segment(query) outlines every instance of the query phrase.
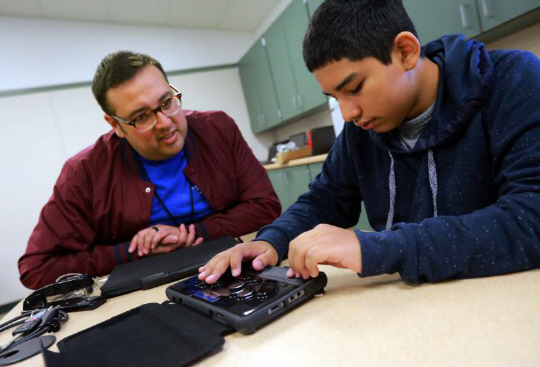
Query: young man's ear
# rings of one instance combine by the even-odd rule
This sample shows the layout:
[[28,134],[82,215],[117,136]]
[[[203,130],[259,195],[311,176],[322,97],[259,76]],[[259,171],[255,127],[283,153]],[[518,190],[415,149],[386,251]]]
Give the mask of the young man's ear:
[[112,128],[115,132],[118,137],[123,138],[125,137],[125,134],[123,129],[117,121],[111,116],[105,113],[104,118],[107,122]]
[[419,41],[417,37],[409,31],[399,33],[396,37],[394,41],[393,58],[393,62],[397,61],[402,64],[406,72],[415,68],[421,53],[421,46]]

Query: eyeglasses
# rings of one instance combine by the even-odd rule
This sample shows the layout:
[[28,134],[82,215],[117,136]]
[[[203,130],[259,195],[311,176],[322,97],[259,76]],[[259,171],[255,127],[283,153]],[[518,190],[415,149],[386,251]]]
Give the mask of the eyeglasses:
[[176,115],[182,109],[182,103],[181,99],[182,95],[174,86],[170,85],[175,93],[172,97],[167,99],[156,108],[143,113],[131,120],[126,120],[114,115],[111,115],[114,119],[118,121],[133,127],[140,132],[145,132],[151,130],[157,123],[157,113],[158,111],[168,117]]

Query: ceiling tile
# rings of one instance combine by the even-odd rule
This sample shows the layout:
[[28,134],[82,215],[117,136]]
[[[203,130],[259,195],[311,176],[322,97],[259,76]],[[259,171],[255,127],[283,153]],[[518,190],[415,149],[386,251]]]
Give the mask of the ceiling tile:
[[27,17],[44,16],[38,0],[16,0],[18,1],[10,0],[0,0],[0,15],[7,16],[27,16]]
[[252,32],[256,30],[257,27],[266,17],[277,4],[280,0],[233,0],[230,6],[224,14],[220,24],[220,29],[224,29],[238,31]]
[[217,29],[221,18],[228,8],[232,0],[199,0],[195,1],[189,0],[175,0],[171,2],[171,6],[167,24],[171,26],[187,28],[196,28]]
[[0,16],[36,17],[79,21],[102,22],[121,24],[168,26],[172,27],[254,32],[257,27],[276,6],[281,0],[0,0]]
[[45,17],[59,19],[66,19],[80,21],[106,21],[108,14],[106,6],[106,0],[94,0],[90,1],[84,0],[39,0]]
[[155,25],[165,25],[169,14],[171,1],[169,0],[116,0],[112,1],[108,1],[107,5],[110,12],[109,20],[118,23],[136,24]]

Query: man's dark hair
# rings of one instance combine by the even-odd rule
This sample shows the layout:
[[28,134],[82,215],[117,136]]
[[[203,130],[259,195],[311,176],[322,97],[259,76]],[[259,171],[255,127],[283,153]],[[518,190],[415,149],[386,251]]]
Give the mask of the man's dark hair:
[[417,36],[415,28],[404,8],[401,0],[325,0],[314,13],[303,41],[303,55],[306,65],[310,72],[324,66],[330,62],[334,62],[346,58],[352,61],[358,61],[366,57],[373,57],[386,65],[391,64],[391,51],[393,47],[395,38],[400,32],[408,31]]
[[119,51],[108,55],[102,60],[97,69],[92,82],[92,91],[98,103],[106,114],[112,114],[113,112],[107,102],[107,94],[108,90],[117,86],[129,80],[137,74],[140,70],[149,65],[157,67],[162,73],[167,81],[167,77],[160,63],[150,56],[129,51]]

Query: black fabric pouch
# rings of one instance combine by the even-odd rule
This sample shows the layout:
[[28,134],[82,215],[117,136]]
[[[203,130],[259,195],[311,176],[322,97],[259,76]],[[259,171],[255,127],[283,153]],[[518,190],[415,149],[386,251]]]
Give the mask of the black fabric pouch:
[[142,367],[176,367],[185,366],[221,349],[224,342],[223,336],[235,330],[211,319],[203,314],[180,305],[149,303],[133,309],[66,338],[58,343],[60,354],[43,349],[43,356],[46,367],[115,367],[119,366]]
[[199,267],[203,265],[215,255],[239,243],[231,237],[225,237],[223,238],[209,241],[197,246],[184,248],[168,253],[145,258],[132,262],[119,265],[113,269],[106,282],[101,288],[101,295],[109,298],[137,290],[142,289],[148,289],[174,281],[197,273]]

